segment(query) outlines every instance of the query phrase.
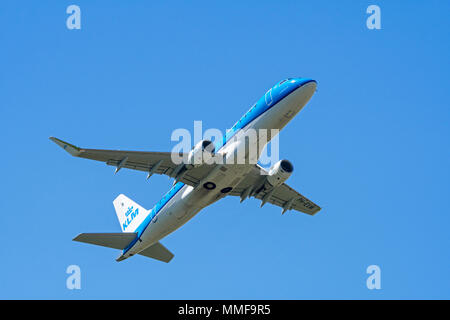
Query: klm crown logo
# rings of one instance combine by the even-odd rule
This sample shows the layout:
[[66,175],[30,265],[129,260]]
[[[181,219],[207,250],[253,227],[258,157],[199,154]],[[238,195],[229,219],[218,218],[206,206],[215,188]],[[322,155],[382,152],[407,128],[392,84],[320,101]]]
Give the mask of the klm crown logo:
[[128,210],[125,213],[126,220],[123,223],[123,230],[125,231],[128,226],[130,225],[134,218],[138,215],[139,211],[137,210],[140,208],[136,208],[133,212],[133,206],[129,207],[128,206]]

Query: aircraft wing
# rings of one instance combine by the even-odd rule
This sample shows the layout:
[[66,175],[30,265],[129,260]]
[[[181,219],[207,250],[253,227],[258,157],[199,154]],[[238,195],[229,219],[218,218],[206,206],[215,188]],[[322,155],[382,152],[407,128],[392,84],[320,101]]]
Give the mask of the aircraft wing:
[[[122,168],[126,168],[136,170],[143,171],[148,173],[148,178],[153,174],[163,174],[173,178],[178,177],[177,181],[182,182],[188,185],[196,186],[207,173],[211,170],[211,166],[206,164],[196,168],[188,169],[183,165],[175,164],[172,160],[172,152],[150,152],[130,151],[112,150],[90,149],[80,148],[67,142],[61,140],[51,136],[50,139],[73,156],[83,158],[100,161],[112,166],[116,167],[116,172]],[[186,159],[187,153],[175,154]]]
[[267,175],[267,171],[258,165],[255,165],[254,169],[248,174],[246,178],[231,191],[229,195],[240,196],[243,202],[246,196],[245,194],[246,190],[252,190],[248,196],[253,196],[258,199],[262,200],[262,205],[267,202],[283,208],[282,214],[283,212],[293,209],[310,215],[316,214],[321,208],[285,183],[284,183],[277,187],[269,187],[265,184],[266,176],[260,173],[262,169]]

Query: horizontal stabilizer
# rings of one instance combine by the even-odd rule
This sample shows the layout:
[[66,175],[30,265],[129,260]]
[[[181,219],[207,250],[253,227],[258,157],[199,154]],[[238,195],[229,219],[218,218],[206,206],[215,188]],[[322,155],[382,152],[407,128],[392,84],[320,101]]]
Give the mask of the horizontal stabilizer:
[[158,242],[144,250],[138,253],[141,255],[155,259],[161,261],[168,263],[174,256],[168,249],[164,247],[161,243]]
[[82,233],[73,239],[75,241],[97,245],[111,248],[123,250],[137,237],[137,233],[133,232],[128,233]]

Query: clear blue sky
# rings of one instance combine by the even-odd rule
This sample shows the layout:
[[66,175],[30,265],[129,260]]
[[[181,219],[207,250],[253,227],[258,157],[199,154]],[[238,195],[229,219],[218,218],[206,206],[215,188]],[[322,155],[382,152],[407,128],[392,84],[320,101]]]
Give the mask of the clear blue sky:
[[[226,1],[183,2],[165,1],[2,1],[0,5],[0,61],[1,216],[0,298],[80,299],[101,298],[191,299],[412,298],[450,298],[449,121],[450,1],[246,1],[241,3]],[[204,128],[228,129],[269,87],[285,77],[306,76],[318,80],[318,91],[303,111],[280,133],[280,156],[293,162],[296,171],[287,182],[324,208],[314,217],[292,212],[281,216],[279,208],[267,205],[261,210],[256,199],[239,204],[238,198],[225,199],[204,210],[179,230],[162,241],[176,256],[169,265],[139,256],[117,264],[118,251],[71,242],[79,232],[120,232],[120,228],[111,201],[122,192],[149,209],[172,184],[167,177],[158,176],[146,181],[145,173],[125,170],[114,176],[114,168],[96,162],[71,157],[47,139],[52,135],[83,147],[159,151],[170,151],[175,143],[169,140],[174,128],[193,128],[193,120],[202,120]],[[81,30],[66,29],[66,8],[73,3],[81,6]],[[366,268],[373,264],[381,266],[381,291],[366,289]],[[380,5],[382,30],[366,29],[366,8],[371,4]],[[82,271],[81,290],[66,289],[66,268],[75,263]]]

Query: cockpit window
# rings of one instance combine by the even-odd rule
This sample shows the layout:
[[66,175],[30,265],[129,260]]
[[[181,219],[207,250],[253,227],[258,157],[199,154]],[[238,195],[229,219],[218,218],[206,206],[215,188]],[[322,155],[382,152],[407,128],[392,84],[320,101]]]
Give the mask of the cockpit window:
[[279,84],[280,85],[289,80],[290,79],[286,79],[282,80]]

